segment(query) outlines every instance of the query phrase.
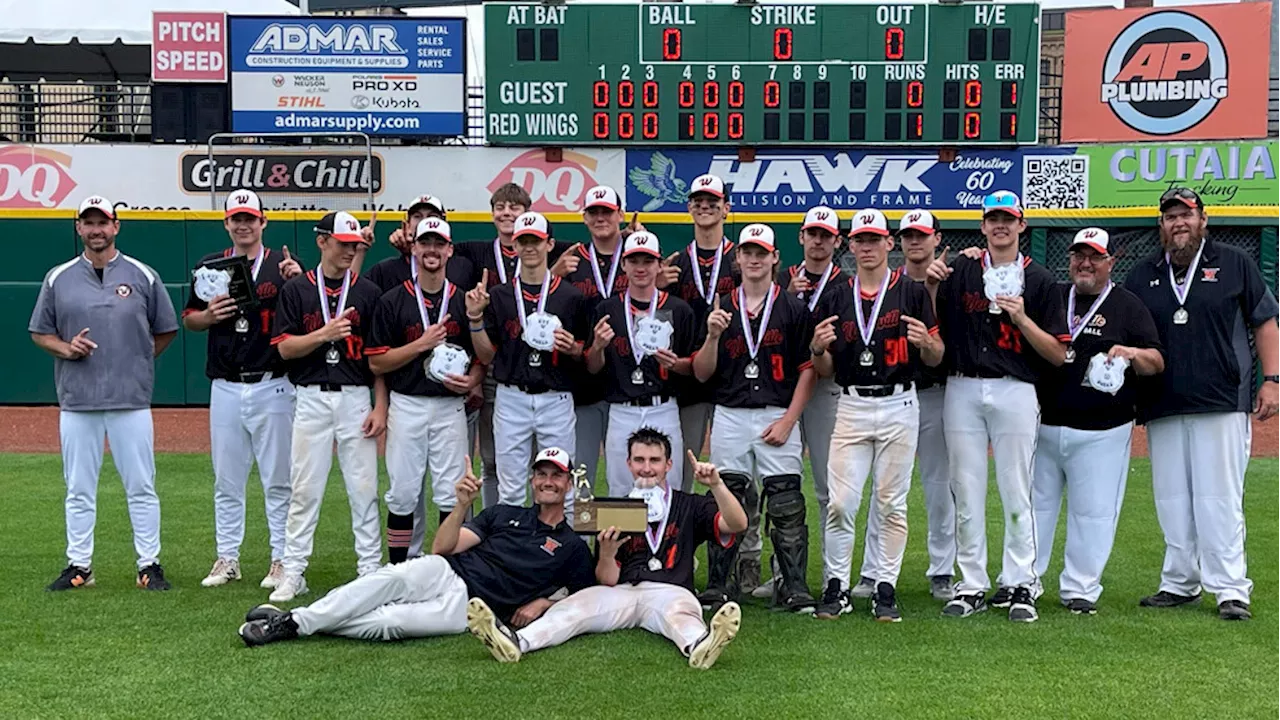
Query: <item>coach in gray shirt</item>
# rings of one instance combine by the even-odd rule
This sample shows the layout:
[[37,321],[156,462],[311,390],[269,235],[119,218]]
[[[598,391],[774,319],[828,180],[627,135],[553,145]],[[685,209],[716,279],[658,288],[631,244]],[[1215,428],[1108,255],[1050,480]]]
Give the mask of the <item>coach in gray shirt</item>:
[[60,435],[67,494],[65,502],[69,565],[47,589],[65,590],[94,585],[92,568],[97,486],[102,463],[104,435],[110,442],[114,463],[124,483],[138,561],[137,586],[150,590],[166,590],[170,587],[158,562],[160,513],[155,487],[154,438],[150,407],[154,382],[154,360],[173,340],[179,327],[174,308],[159,276],[147,265],[118,251],[114,243],[120,227],[112,203],[100,196],[91,196],[81,203],[75,227],[86,251],[76,258],[53,268],[45,277],[28,327],[34,342],[55,358],[55,379],[60,408]]

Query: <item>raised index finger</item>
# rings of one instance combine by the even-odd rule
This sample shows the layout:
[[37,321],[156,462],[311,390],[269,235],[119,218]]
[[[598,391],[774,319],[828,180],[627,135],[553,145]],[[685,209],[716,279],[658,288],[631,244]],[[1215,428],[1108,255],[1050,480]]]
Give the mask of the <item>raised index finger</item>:
[[697,456],[693,453],[691,449],[686,449],[687,456],[692,466],[696,469],[698,462]]

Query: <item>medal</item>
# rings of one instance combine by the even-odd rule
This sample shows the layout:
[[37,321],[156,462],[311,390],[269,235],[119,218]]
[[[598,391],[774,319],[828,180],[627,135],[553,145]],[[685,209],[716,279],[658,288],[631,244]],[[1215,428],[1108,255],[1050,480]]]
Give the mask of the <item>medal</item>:
[[721,267],[726,240],[722,240],[716,251],[708,283],[705,290],[702,285],[700,266],[697,254],[696,241],[688,246],[688,253],[690,258],[693,280],[700,296],[702,296],[708,306],[710,306],[715,296],[715,289],[717,285]]
[[242,334],[248,333],[249,329],[249,322],[247,318],[243,316],[237,318],[235,325],[235,332]]
[[1170,286],[1179,306],[1178,310],[1174,313],[1173,320],[1175,324],[1184,325],[1188,322],[1189,314],[1185,308],[1186,303],[1192,288],[1192,281],[1202,255],[1204,244],[1203,238],[1199,247],[1181,283],[1176,282],[1170,253],[1165,252],[1165,261],[1167,266]]
[[816,287],[811,291],[811,295],[808,301],[808,309],[813,312],[833,272],[834,262],[830,262],[824,271]]
[[1124,385],[1126,371],[1130,364],[1125,358],[1119,357],[1112,359],[1103,353],[1099,353],[1092,357],[1086,372],[1085,384],[1099,391],[1115,395]]
[[[647,512],[647,518],[650,523],[657,522],[659,526],[655,529],[645,528],[645,539],[652,556],[648,563],[650,571],[656,572],[663,566],[657,556],[664,538],[669,516],[671,495],[669,488],[655,488],[637,492],[633,489],[633,496],[638,495],[646,498]],[[654,517],[660,511],[660,520]],[[654,495],[645,495],[652,492]],[[655,500],[660,493],[660,498]]]
[[530,350],[528,360],[528,366],[536,368],[541,367],[542,363],[541,356],[541,352],[537,350]]
[[[349,269],[344,274],[343,281],[338,300],[337,308],[335,313],[330,313],[325,280],[321,265],[315,270],[316,284],[318,289],[320,306],[323,323],[328,324],[336,316],[340,317],[344,312],[347,298],[351,283],[352,275]],[[331,344],[325,355],[326,364],[337,365],[341,359],[336,345]]]
[[656,557],[651,557],[648,562],[647,566],[650,572],[657,572],[661,569],[662,565],[661,561]]
[[995,298],[1002,295],[1017,295],[1021,293],[1021,280],[1020,276],[1024,261],[1021,252],[1013,263],[997,267],[993,265],[989,251],[984,251],[982,260],[984,288],[984,292],[990,301],[988,312],[994,315],[999,315],[1002,311]]
[[540,291],[536,300],[534,316],[538,318],[538,326],[534,333],[530,334],[530,317],[525,308],[522,284],[518,276],[513,283],[513,287],[517,312],[525,342],[537,350],[550,351],[554,346],[554,330],[559,326],[557,322],[548,322],[545,318],[545,307],[549,294],[549,288],[552,277],[550,271],[545,271]]
[[340,361],[340,355],[336,346],[331,346],[326,350],[325,357],[326,363],[330,365],[337,365]]
[[1064,361],[1064,363],[1069,364],[1074,362],[1076,355],[1074,348],[1070,347],[1066,351]]
[[744,287],[739,286],[737,290],[738,303],[740,310],[740,316],[750,361],[745,370],[746,379],[755,379],[759,377],[759,368],[756,361],[763,338],[766,333],[774,303],[779,290],[775,283],[771,283],[761,314],[758,332],[753,335],[751,331],[749,315]]
[[[507,276],[503,254],[501,250],[501,244],[499,239],[495,238],[493,248],[496,269],[499,279],[500,284],[505,284],[507,281]],[[521,263],[517,257],[514,274],[517,278],[519,276]]]
[[614,286],[621,256],[621,248],[616,249],[612,257],[612,262],[607,285],[605,283],[600,271],[600,264],[594,242],[589,245],[589,252],[594,280],[602,298],[608,298]]
[[891,274],[887,268],[874,300],[869,317],[864,316],[861,289],[860,278],[855,274],[852,291],[854,296],[855,318],[861,339],[865,348],[860,356],[860,365],[866,367],[873,366],[874,358],[870,349],[875,328],[885,297]]
[[[625,322],[632,354],[636,365],[636,369],[632,376],[633,383],[643,384],[643,376],[640,367],[646,352],[636,340],[635,322],[633,317],[635,313],[629,288],[625,291],[623,299]],[[656,312],[659,298],[656,293],[651,297],[647,315],[648,319],[652,320]]]
[[1187,324],[1189,318],[1189,314],[1185,308],[1180,307],[1173,315],[1173,320],[1174,324],[1181,325]]
[[631,382],[636,385],[643,385],[645,382],[644,374],[641,368],[637,367],[631,374]]
[[[1066,311],[1066,316],[1071,341],[1074,342],[1081,333],[1089,324],[1096,312],[1107,298],[1115,285],[1109,281],[1107,285],[1094,301],[1087,312],[1082,316],[1076,316],[1076,288],[1073,284],[1068,291],[1068,299]],[[1074,349],[1068,348],[1066,362],[1071,362],[1075,357]]]

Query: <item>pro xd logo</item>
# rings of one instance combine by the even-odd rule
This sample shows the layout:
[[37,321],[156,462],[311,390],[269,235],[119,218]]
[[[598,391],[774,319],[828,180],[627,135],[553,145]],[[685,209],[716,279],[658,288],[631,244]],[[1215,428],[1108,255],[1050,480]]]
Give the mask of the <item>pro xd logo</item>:
[[563,151],[561,162],[553,163],[547,161],[543,150],[537,149],[520,154],[497,173],[486,187],[491,193],[504,184],[510,182],[521,186],[530,194],[532,205],[529,210],[545,213],[552,212],[579,211],[582,206],[582,201],[587,188],[599,184],[594,174],[599,163],[596,158],[579,152]]
[[72,161],[71,156],[51,149],[31,146],[12,145],[0,149],[0,208],[57,208],[78,185],[69,172]]
[[1196,16],[1180,11],[1166,11],[1145,15],[1129,25],[1111,45],[1104,59],[1100,101],[1107,103],[1118,118],[1134,130],[1152,135],[1171,135],[1189,130],[1210,115],[1219,102],[1228,96],[1228,58],[1224,43],[1212,27]]

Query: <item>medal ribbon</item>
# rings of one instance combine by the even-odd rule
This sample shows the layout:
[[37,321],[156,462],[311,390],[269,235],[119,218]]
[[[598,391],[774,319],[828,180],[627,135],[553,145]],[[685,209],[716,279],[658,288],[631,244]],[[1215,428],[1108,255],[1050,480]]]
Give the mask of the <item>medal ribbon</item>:
[[[820,280],[815,289],[811,290],[812,294],[808,303],[808,309],[813,312],[832,274],[834,266],[834,262],[830,262],[824,271]],[[804,273],[803,266],[800,271]]]
[[[496,270],[501,284],[507,283],[507,278],[500,240],[495,237],[493,248]],[[515,275],[518,276],[520,272],[521,262],[517,259],[515,271]]]
[[[984,250],[982,261],[983,270],[993,267],[993,262],[989,250]],[[1015,261],[1014,261],[1017,267],[1022,267],[1024,260],[1023,255],[1019,252]]]
[[886,267],[885,275],[878,290],[868,319],[864,317],[861,292],[860,278],[855,274],[853,289],[856,320],[859,333],[865,347],[869,347],[886,293],[891,273]]
[[[418,308],[423,324],[424,335],[430,326],[436,324],[430,321],[429,311],[427,310],[425,297],[419,284],[415,280],[414,289]],[[446,277],[442,290],[440,304],[436,322],[440,322],[448,313],[448,306],[454,289]]]
[[253,282],[256,283],[261,268],[265,257],[267,254],[267,248],[262,247],[257,258],[254,261],[251,272],[251,277]]
[[1076,300],[1077,294],[1076,288],[1073,284],[1069,290],[1067,308],[1067,319],[1071,340],[1074,341],[1086,326],[1113,289],[1114,283],[1108,282],[1107,286],[1091,305],[1087,313],[1076,322],[1075,317]]
[[777,285],[772,283],[762,312],[759,329],[755,336],[752,335],[744,287],[739,286],[737,293],[741,315],[741,321],[748,350],[751,361],[755,360],[767,328],[778,289]]
[[326,324],[332,321],[333,317],[342,315],[345,309],[347,298],[351,283],[352,275],[350,270],[346,271],[344,275],[336,313],[331,315],[327,299],[325,278],[322,271],[322,266],[317,266],[315,272],[323,322]]
[[[517,275],[513,283],[516,307],[520,323],[522,330],[527,330],[527,312],[524,304],[522,283]],[[544,278],[536,304],[536,313],[543,313],[545,306],[549,294],[548,290],[551,279],[551,271],[545,270]]]
[[668,523],[671,500],[670,487],[663,489],[664,497],[663,502],[664,506],[663,515],[656,532],[652,530],[646,524],[645,535],[646,542],[650,549],[653,556],[657,557],[665,533],[665,529]]
[[621,247],[615,249],[615,252],[612,257],[612,263],[608,278],[608,284],[605,286],[600,270],[597,252],[593,241],[589,246],[589,252],[594,279],[602,298],[608,298],[613,288],[619,267],[621,255]]
[[694,283],[699,293],[704,299],[707,305],[710,305],[715,295],[715,289],[718,282],[724,251],[725,240],[717,248],[708,284],[705,290],[702,285],[700,265],[698,259],[696,242],[690,243],[688,250]]
[[1171,288],[1180,306],[1184,306],[1191,290],[1194,274],[1199,265],[1204,245],[1203,239],[1190,265],[1182,283],[1176,283],[1171,255],[1166,251],[1165,256]]
[[[634,313],[629,287],[625,292],[624,299],[626,327],[631,350],[638,369],[643,358],[643,352],[635,341],[634,321],[633,317]],[[658,295],[655,289],[648,311],[648,317],[652,320],[655,316],[658,303]]]

